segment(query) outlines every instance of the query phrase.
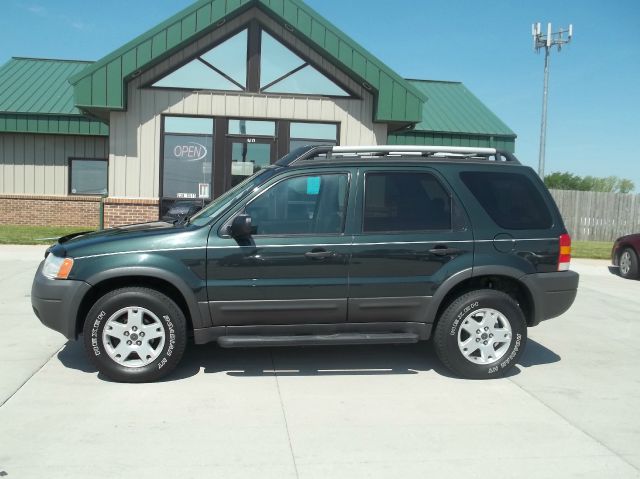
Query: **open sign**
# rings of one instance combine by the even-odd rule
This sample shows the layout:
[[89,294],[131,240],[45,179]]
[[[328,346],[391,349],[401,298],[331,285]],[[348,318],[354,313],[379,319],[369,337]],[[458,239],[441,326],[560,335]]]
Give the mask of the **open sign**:
[[207,147],[199,143],[193,142],[188,142],[188,143],[176,145],[173,149],[173,153],[176,158],[184,159],[188,161],[196,161],[201,160],[207,156],[208,152]]

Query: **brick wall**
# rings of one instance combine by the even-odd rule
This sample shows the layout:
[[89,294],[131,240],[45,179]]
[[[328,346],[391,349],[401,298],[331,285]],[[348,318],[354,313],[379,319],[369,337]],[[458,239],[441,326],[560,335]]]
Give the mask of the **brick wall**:
[[159,201],[156,199],[140,199],[118,198],[106,198],[104,208],[104,220],[105,228],[128,224],[140,223],[158,220],[159,210]]
[[47,196],[25,195],[0,195],[0,224],[30,225],[41,226],[86,226],[94,228],[99,227],[99,218],[100,198],[91,196]]
[[[100,222],[100,197],[90,196],[47,196],[25,195],[0,195],[0,224],[55,226],[85,226],[98,229]],[[127,224],[156,221],[159,213],[159,200],[153,199],[104,198],[104,224],[105,228]]]

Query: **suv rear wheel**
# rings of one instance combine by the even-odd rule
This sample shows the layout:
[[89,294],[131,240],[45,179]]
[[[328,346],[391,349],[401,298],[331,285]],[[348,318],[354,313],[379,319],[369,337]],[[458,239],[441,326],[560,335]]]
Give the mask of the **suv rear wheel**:
[[101,373],[113,380],[124,382],[145,382],[157,380],[172,371],[180,361],[186,345],[186,321],[183,313],[174,301],[158,291],[146,288],[130,287],[112,291],[101,297],[94,305],[88,314],[84,326],[84,343],[89,356]]
[[460,297],[448,306],[439,319],[434,336],[434,347],[439,358],[450,370],[462,377],[472,379],[485,379],[504,375],[518,360],[524,350],[527,336],[527,328],[524,316],[517,303],[508,295],[500,291],[486,289],[469,292]]

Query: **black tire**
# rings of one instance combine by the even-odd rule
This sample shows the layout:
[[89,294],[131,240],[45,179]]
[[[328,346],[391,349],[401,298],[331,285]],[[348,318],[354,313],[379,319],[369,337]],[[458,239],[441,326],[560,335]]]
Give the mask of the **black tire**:
[[[620,276],[626,279],[637,279],[639,276],[639,265],[638,256],[634,250],[630,247],[625,247],[621,253],[618,260]],[[628,262],[628,267],[627,264],[627,260]]]
[[[441,315],[436,326],[434,337],[434,347],[437,355],[444,365],[460,377],[471,379],[488,379],[502,376],[518,361],[524,350],[527,337],[527,325],[524,315],[515,300],[503,292],[487,289],[466,293],[451,303]],[[491,310],[497,312],[495,317],[507,320],[511,329],[511,334],[503,333],[511,342],[498,342],[488,337],[494,326],[501,328],[494,332],[506,330],[499,319],[493,321],[491,316],[485,321],[495,323],[489,326],[491,330],[485,332],[483,327],[478,327],[473,337],[466,332],[468,328],[474,329],[479,325],[468,322],[483,320],[484,313],[491,314]],[[483,359],[480,349],[472,350],[482,345],[486,339],[488,345],[483,348],[487,352],[489,347],[499,357],[491,362],[491,352],[485,353],[487,357]],[[459,336],[463,343],[471,337],[468,360],[463,353],[458,343]],[[465,331],[460,331],[465,323]]]
[[[186,318],[174,301],[156,290],[139,287],[129,287],[111,291],[98,299],[87,315],[84,326],[84,344],[88,355],[101,373],[113,380],[121,382],[147,382],[154,381],[170,373],[178,364],[185,350],[187,338]],[[111,358],[107,348],[114,353],[118,348],[120,340],[102,335],[108,322],[110,330],[122,324],[124,330],[123,334],[150,348],[148,357],[144,359],[134,350],[121,359],[130,365],[126,366]],[[140,328],[133,331],[128,319],[123,319],[124,323],[115,320],[128,314],[121,311],[130,307],[133,314],[138,315],[141,310],[146,310],[140,317]],[[152,328],[148,336],[161,335],[163,340],[157,339],[145,340],[142,329]],[[146,364],[141,364],[146,361],[151,361]]]

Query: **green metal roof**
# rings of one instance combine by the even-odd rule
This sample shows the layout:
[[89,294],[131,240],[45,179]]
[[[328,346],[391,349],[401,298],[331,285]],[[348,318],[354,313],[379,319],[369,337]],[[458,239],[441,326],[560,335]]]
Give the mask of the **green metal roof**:
[[422,121],[416,125],[413,131],[419,131],[457,133],[503,136],[516,138],[516,134],[460,82],[435,81],[431,80],[407,80],[427,97],[427,102],[423,105]]
[[374,89],[376,94],[376,105],[374,117],[376,121],[415,123],[422,119],[422,110],[425,97],[421,92],[386,66],[379,60],[300,0],[200,0],[70,78],[75,87],[76,106],[88,109],[126,109],[126,81],[136,74],[151,67],[205,34],[215,29],[226,21],[255,6],[262,9],[276,19],[291,27],[294,33],[351,76]]
[[68,82],[68,78],[87,67],[91,62],[78,61],[22,58],[13,58],[0,67],[0,132],[43,133],[68,134],[108,135],[108,127],[100,122],[86,117],[74,104],[73,88]]

